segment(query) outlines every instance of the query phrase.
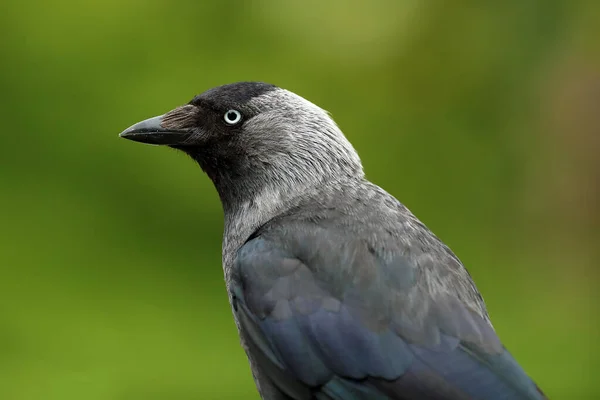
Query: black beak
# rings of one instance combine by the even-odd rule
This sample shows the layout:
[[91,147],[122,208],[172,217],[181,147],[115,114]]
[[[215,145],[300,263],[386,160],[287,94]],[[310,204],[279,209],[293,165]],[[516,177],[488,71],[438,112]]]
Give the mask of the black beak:
[[157,145],[182,145],[189,141],[192,136],[192,130],[180,129],[174,130],[163,127],[163,116],[158,116],[156,117],[150,118],[137,123],[120,133],[120,137],[143,143]]

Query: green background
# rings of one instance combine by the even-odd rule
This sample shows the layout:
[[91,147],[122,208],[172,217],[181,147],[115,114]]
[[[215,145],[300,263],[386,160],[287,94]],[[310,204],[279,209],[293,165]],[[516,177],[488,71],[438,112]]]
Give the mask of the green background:
[[498,333],[523,366],[552,399],[600,399],[598,341],[600,234],[600,3],[596,1],[483,1],[477,2],[367,1],[144,1],[4,0],[0,6],[0,227],[0,400],[109,399],[258,399],[227,303],[220,263],[222,213],[215,190],[197,166],[181,153],[118,139],[118,133],[135,122],[170,110],[212,86],[242,80],[263,80],[290,89],[329,110],[361,155],[369,178],[399,198],[461,257],[484,295]]

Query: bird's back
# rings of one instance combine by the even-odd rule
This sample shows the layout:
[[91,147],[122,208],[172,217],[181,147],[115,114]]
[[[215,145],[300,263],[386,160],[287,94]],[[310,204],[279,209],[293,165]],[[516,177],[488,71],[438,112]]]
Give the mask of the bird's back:
[[377,249],[379,255],[392,257],[401,253],[419,273],[424,284],[429,285],[433,292],[442,290],[454,294],[485,319],[488,320],[485,304],[466,269],[455,254],[405,206],[393,196],[381,188],[364,179],[340,181],[324,186],[300,199],[295,206],[270,221],[266,226],[270,224],[290,225],[295,223],[304,224],[314,223],[315,227],[328,230],[331,235],[335,232],[344,236],[344,240],[361,241],[368,244],[370,248]]
[[282,395],[297,399],[540,399],[544,396],[503,347],[490,324],[483,301],[466,270],[452,252],[391,195],[367,181],[357,180],[324,186],[317,192],[303,196],[296,204],[258,229],[240,250],[236,262],[233,288],[238,317],[250,348]]

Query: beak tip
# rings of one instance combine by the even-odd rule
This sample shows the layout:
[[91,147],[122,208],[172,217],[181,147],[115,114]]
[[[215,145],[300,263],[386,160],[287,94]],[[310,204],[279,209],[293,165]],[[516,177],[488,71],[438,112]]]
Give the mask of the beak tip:
[[156,117],[150,118],[137,123],[129,127],[120,133],[119,133],[118,137],[126,139],[136,141],[144,142],[143,137],[147,136],[153,132],[160,132],[161,128],[162,116],[158,116]]
[[133,129],[132,128],[128,128],[117,135],[121,138],[127,139],[130,139],[130,137],[132,133]]

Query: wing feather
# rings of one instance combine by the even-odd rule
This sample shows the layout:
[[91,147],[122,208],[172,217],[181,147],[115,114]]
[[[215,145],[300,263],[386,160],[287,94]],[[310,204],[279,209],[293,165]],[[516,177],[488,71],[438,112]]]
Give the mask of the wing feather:
[[269,364],[273,381],[288,395],[295,399],[492,399],[544,399],[543,395],[500,343],[488,321],[450,293],[440,293],[434,296],[420,280],[418,268],[401,255],[379,257],[366,247],[350,241],[334,247],[331,236],[319,236],[312,233],[303,236],[299,234],[285,243],[278,237],[256,236],[241,248],[236,261],[233,290],[239,304],[238,311],[240,322],[254,349],[262,355],[262,362]]

